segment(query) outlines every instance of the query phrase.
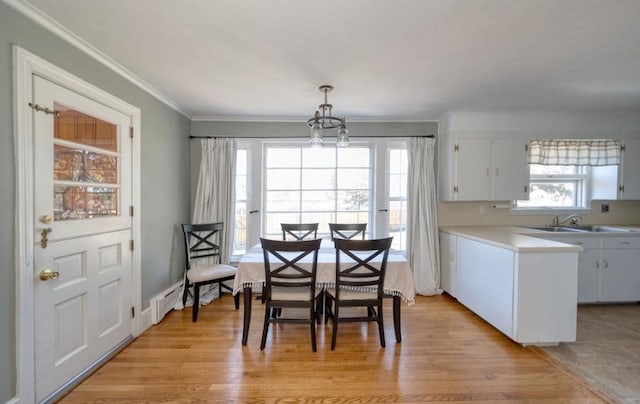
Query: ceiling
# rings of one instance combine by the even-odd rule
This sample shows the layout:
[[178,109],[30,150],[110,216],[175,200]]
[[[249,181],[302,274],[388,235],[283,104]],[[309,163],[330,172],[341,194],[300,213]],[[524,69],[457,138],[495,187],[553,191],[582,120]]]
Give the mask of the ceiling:
[[32,0],[28,3],[56,21],[151,88],[181,112],[195,119],[308,119],[324,99],[317,86],[330,83],[336,89],[328,95],[335,114],[350,120],[432,120],[449,110],[531,109],[540,110],[611,110],[640,111],[640,0],[241,0]]

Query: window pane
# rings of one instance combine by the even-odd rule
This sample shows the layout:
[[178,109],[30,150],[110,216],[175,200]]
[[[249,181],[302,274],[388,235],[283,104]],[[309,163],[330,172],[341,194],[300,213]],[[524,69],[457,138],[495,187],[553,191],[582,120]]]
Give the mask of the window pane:
[[342,148],[338,149],[338,166],[343,167],[370,167],[370,148],[360,148],[350,147],[348,148]]
[[338,169],[338,189],[369,189],[369,169]]
[[54,193],[53,197],[54,205],[54,220],[67,220],[88,219],[107,216],[118,216],[118,189],[112,187],[74,186],[54,185]]
[[300,207],[300,191],[267,191],[267,212],[289,212],[293,211],[295,212],[299,211]]
[[[339,212],[337,213],[337,223],[368,223],[369,217],[369,211]],[[367,232],[369,232],[369,227],[371,226],[367,226]]]
[[247,175],[247,150],[239,149],[238,149],[236,153],[236,175],[245,176]]
[[281,190],[298,189],[300,185],[300,170],[296,169],[267,169],[266,188],[269,190]]
[[242,202],[236,202],[235,222],[235,236],[234,243],[233,254],[241,254],[245,252],[247,248],[246,243],[246,203]]
[[561,166],[530,164],[530,175],[551,175],[574,174],[578,173],[578,166]]
[[338,202],[337,209],[341,211],[347,211],[368,210],[369,206],[369,190],[354,190],[352,191],[338,191],[337,194]]
[[407,220],[406,215],[407,210],[406,207],[406,201],[394,201],[390,202],[389,211],[389,235],[394,237],[392,244],[392,248],[400,250],[404,250],[406,247],[406,224]]
[[551,182],[537,183],[531,182],[530,195],[530,199],[527,201],[519,201],[518,206],[528,207],[535,206],[558,207],[569,207],[576,206],[576,202],[577,182]]
[[318,232],[318,237],[323,238],[329,238],[329,232],[328,223],[333,223],[336,217],[335,212],[331,211],[332,212],[303,212],[301,216],[301,223],[319,223]]
[[266,167],[270,168],[277,167],[291,168],[292,167],[300,167],[301,156],[299,148],[283,148],[269,147],[266,151]]
[[314,168],[331,167],[335,167],[336,157],[336,149],[331,147],[313,148],[308,147],[302,149],[302,166],[306,168]]
[[336,184],[335,177],[336,173],[334,168],[330,169],[302,169],[302,189],[334,189]]
[[390,160],[389,164],[390,168],[390,174],[407,174],[407,164],[408,160],[407,155],[407,151],[404,149],[394,149],[390,151]]
[[335,192],[331,191],[302,191],[302,211],[333,211],[335,208]]

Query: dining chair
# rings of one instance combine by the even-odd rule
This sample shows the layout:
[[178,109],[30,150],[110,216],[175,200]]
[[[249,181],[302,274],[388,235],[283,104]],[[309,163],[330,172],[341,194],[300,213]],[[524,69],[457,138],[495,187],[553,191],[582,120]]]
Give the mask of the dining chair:
[[[331,350],[335,350],[338,328],[338,324],[344,322],[377,322],[381,347],[386,347],[384,334],[383,313],[384,281],[389,251],[393,237],[379,239],[365,240],[335,239],[336,257],[336,281],[335,288],[326,288],[324,292],[326,301],[325,306],[325,321],[332,320],[333,326],[332,331]],[[341,309],[347,307],[364,307],[368,309],[366,315],[360,316],[342,316]]]
[[[312,351],[316,353],[316,323],[318,316],[316,309],[320,295],[321,288],[316,289],[317,260],[321,239],[288,241],[272,240],[260,238],[263,251],[266,286],[262,289],[266,306],[260,350],[265,348],[269,325],[273,323],[286,323],[309,324],[311,336]],[[282,310],[286,308],[295,308],[308,309],[309,313],[307,318],[300,318],[284,317]],[[311,257],[306,259],[304,265],[301,261],[307,257]]]
[[329,227],[332,241],[336,238],[349,239],[353,239],[357,236],[361,234],[362,240],[365,240],[365,235],[367,224],[365,223],[329,223]]
[[[186,273],[183,297],[183,305],[186,304],[190,286],[193,286],[192,321],[196,323],[200,304],[200,286],[217,283],[220,297],[223,288],[231,292],[234,290],[223,282],[234,280],[237,268],[220,262],[221,242],[222,231],[224,227],[224,223],[208,223],[206,224],[182,224],[186,261]],[[239,293],[234,298],[235,308],[239,309]]]
[[318,223],[289,224],[285,223],[281,223],[282,234],[283,236],[283,240],[287,240],[287,236],[291,237],[295,240],[303,240],[309,238],[316,239],[317,237]]

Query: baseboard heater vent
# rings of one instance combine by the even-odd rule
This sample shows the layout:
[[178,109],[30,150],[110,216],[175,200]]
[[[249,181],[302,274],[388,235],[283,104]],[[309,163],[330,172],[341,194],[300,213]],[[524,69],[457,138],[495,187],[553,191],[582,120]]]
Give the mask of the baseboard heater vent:
[[152,298],[150,304],[152,317],[152,321],[154,325],[158,324],[165,316],[168,312],[172,310],[179,296],[182,289],[182,282],[179,282]]

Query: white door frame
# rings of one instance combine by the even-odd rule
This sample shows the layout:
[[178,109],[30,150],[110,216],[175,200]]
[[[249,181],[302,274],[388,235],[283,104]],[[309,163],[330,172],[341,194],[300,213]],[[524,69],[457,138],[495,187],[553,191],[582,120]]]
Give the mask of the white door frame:
[[132,258],[132,269],[131,284],[132,302],[136,315],[132,320],[131,329],[134,338],[142,332],[141,297],[140,198],[140,130],[141,110],[129,104],[87,82],[80,79],[18,46],[13,46],[14,72],[14,133],[16,197],[15,227],[16,241],[15,251],[16,277],[16,319],[17,323],[16,344],[16,358],[18,399],[23,402],[32,402],[35,398],[34,339],[34,276],[33,257],[34,223],[33,210],[34,206],[33,177],[33,122],[31,118],[33,111],[28,104],[32,101],[32,75],[37,75],[85,96],[130,116],[134,134],[132,145],[132,201],[135,212],[132,225],[132,237],[135,247]]

